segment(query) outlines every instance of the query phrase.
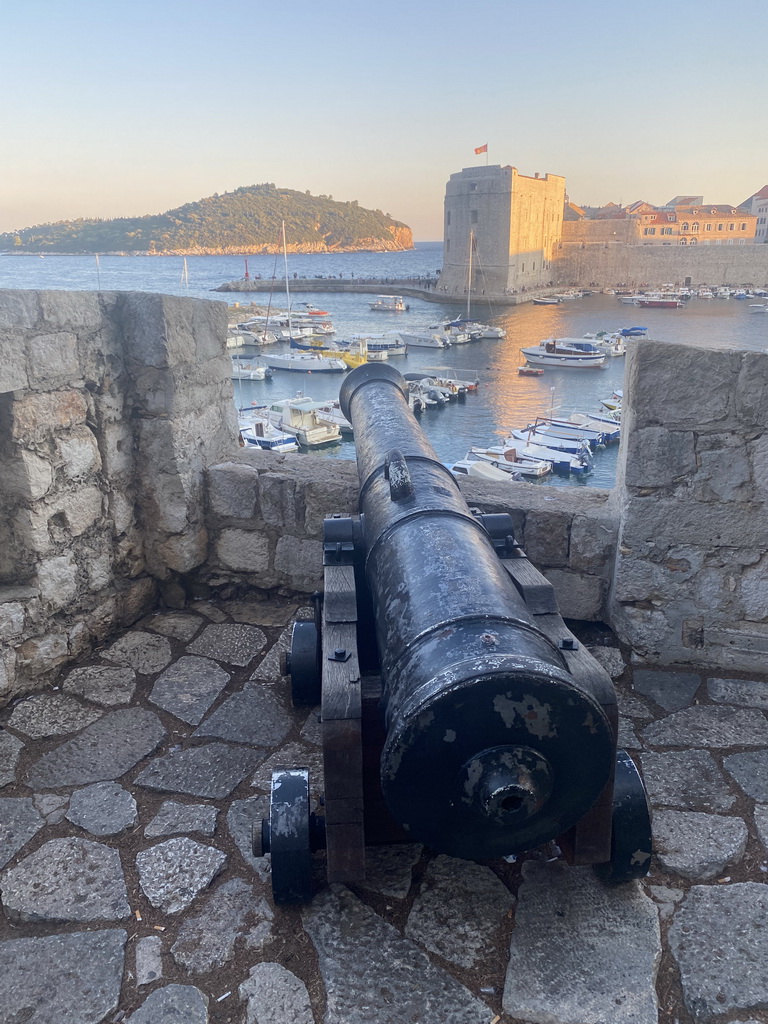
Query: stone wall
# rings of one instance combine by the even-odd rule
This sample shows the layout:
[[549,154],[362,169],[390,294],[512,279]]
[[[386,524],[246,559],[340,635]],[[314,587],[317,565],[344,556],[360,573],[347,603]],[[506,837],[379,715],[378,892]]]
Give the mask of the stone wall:
[[602,287],[611,287],[620,283],[635,287],[645,284],[658,285],[669,282],[682,285],[689,276],[693,285],[743,285],[768,286],[768,245],[718,246],[708,245],[630,245],[608,242],[604,245],[587,245],[584,249],[577,244],[566,245],[564,235],[564,246],[558,253],[553,264],[553,276],[558,283],[585,286],[595,283]]
[[[259,588],[277,587],[310,592],[322,588],[322,528],[324,516],[335,513],[353,514],[357,511],[358,481],[355,463],[324,459],[320,467],[312,458],[242,450],[235,459],[210,468],[207,474],[211,555],[201,573],[213,587],[239,585],[243,580]],[[522,483],[511,488],[463,479],[459,485],[470,506],[482,512],[508,512],[513,518],[516,537],[530,557],[555,586],[563,615],[575,619],[599,621],[605,617],[607,595],[611,580],[618,525],[611,492],[605,490],[544,488]]]
[[204,521],[203,469],[233,449],[237,432],[225,339],[227,311],[222,304],[143,294],[44,292],[0,292],[0,699],[40,686],[51,670],[95,645],[116,629],[133,622],[157,602],[159,588],[172,592],[174,575],[189,573],[207,557],[207,534]]
[[[221,303],[144,294],[40,292],[5,292],[0,296],[0,701],[49,685],[57,669],[162,603],[178,608],[196,597],[259,591],[309,592],[320,587],[322,521],[327,514],[356,511],[357,475],[353,462],[247,451],[239,447],[226,346],[226,309]],[[530,558],[553,583],[565,618],[608,621],[639,657],[663,664],[714,664],[742,672],[762,668],[768,648],[768,515],[768,443],[763,435],[768,415],[768,354],[730,349],[636,340],[628,356],[625,427],[614,491],[461,481],[468,503],[480,511],[507,511]]]
[[650,662],[720,665],[727,670],[764,671],[768,649],[768,439],[768,353],[713,346],[679,344],[646,340],[630,349],[625,380],[624,435],[615,494],[620,504],[619,540],[608,618],[620,637]]

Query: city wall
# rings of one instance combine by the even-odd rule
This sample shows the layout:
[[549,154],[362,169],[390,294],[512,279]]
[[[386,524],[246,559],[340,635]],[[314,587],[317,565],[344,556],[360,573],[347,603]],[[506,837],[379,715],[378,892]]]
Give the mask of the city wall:
[[[693,286],[745,285],[768,286],[768,245],[721,246],[705,245],[688,246],[630,245],[607,241],[603,244],[582,246],[575,240],[570,243],[565,241],[553,264],[553,276],[559,285],[570,284],[582,286],[597,285],[607,287],[622,284],[632,287],[670,283],[683,285],[689,277]],[[601,225],[622,225],[620,221],[604,221]]]
[[[62,664],[91,650],[159,604],[180,608],[202,597],[313,591],[321,585],[321,534],[324,515],[356,510],[357,478],[354,464],[249,451],[239,448],[226,349],[226,311],[223,304],[145,294],[41,292],[0,292],[0,701],[50,685]],[[640,341],[628,357],[627,413],[617,486],[611,491],[461,482],[469,503],[482,511],[508,511],[532,561],[551,579],[565,617],[609,622],[638,658],[664,664],[703,663],[746,672],[763,663],[768,644],[766,611],[768,444],[762,433],[768,416],[768,355]]]

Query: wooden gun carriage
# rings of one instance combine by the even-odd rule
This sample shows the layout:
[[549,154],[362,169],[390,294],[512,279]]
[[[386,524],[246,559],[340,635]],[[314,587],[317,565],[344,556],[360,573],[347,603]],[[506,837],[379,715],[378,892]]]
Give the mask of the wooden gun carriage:
[[365,845],[403,841],[420,842],[441,853],[477,861],[517,854],[556,839],[569,863],[595,865],[608,878],[618,882],[646,874],[651,856],[650,818],[644,786],[630,757],[617,748],[618,716],[615,691],[607,673],[564,626],[550,583],[532,566],[515,540],[509,515],[473,515],[450,472],[440,463],[409,409],[405,379],[387,364],[365,364],[347,375],[340,394],[342,410],[354,425],[360,486],[360,515],[327,518],[324,535],[324,594],[317,599],[315,622],[296,622],[286,662],[294,703],[321,706],[324,773],[324,814],[311,812],[308,770],[284,769],[273,774],[269,817],[254,832],[254,853],[271,852],[273,893],[277,903],[305,902],[312,894],[312,852],[325,846],[328,882],[355,882],[365,878]]

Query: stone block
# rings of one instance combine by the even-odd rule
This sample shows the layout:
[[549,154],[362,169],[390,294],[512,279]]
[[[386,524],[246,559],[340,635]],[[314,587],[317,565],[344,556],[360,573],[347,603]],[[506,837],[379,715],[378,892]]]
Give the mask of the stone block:
[[587,621],[602,621],[606,615],[606,604],[607,586],[606,581],[598,577],[555,568],[546,570],[544,574],[554,587],[560,612],[563,618]]
[[256,574],[266,573],[271,569],[270,542],[268,537],[265,533],[234,529],[221,530],[215,545],[216,554],[219,561],[225,568]]
[[658,565],[648,560],[629,557],[620,557],[617,562],[614,583],[614,599],[621,602],[648,601],[662,599],[666,601],[670,598],[668,574]]
[[45,636],[30,639],[26,641],[17,649],[18,661],[18,666],[25,676],[37,679],[52,674],[57,667],[65,663],[69,656],[68,643],[66,634],[60,633],[53,633]]
[[88,426],[82,425],[71,430],[67,436],[60,439],[58,445],[59,455],[63,463],[64,475],[71,480],[80,479],[88,475],[99,472],[102,464],[97,441],[95,436]]
[[672,431],[662,426],[647,426],[632,431],[627,435],[624,471],[624,481],[627,487],[647,488],[666,487],[688,480],[697,468],[694,444],[694,432]]
[[763,434],[754,441],[747,444],[747,450],[752,466],[752,477],[754,484],[756,498],[764,503],[768,502],[768,434]]
[[90,529],[103,516],[104,498],[98,487],[94,485],[77,486],[73,491],[64,492],[49,504],[49,514],[55,525],[57,520],[63,519],[63,526],[71,536],[78,537]]
[[5,642],[17,638],[23,633],[25,617],[24,605],[19,602],[5,602],[0,604],[0,641]]
[[118,623],[124,626],[131,625],[154,608],[156,603],[156,592],[157,584],[153,579],[141,578],[121,584],[117,597],[116,608],[116,618]]
[[197,529],[188,529],[181,533],[172,535],[156,545],[156,554],[160,559],[164,568],[180,573],[186,573],[201,565],[206,561],[208,550],[208,534],[204,526]]
[[7,495],[23,501],[36,501],[48,492],[53,481],[53,467],[49,461],[32,451],[20,449],[17,458],[4,464],[4,489]]
[[601,517],[585,515],[576,515],[571,522],[568,564],[571,569],[610,578],[616,549],[618,532],[618,519],[614,517]]
[[765,622],[768,618],[768,555],[763,555],[758,564],[744,569],[741,578],[741,599],[746,619],[757,622]]
[[746,445],[743,439],[731,434],[700,435],[697,442],[697,453],[698,469],[693,478],[693,494],[698,501],[709,502],[747,502],[754,496],[751,481],[751,468]]
[[287,578],[288,585],[300,590],[313,590],[321,587],[323,574],[322,561],[322,544],[320,540],[304,539],[283,535],[278,540],[275,552],[275,570]]
[[12,406],[12,438],[23,443],[38,442],[46,439],[57,429],[69,429],[85,423],[87,414],[87,402],[82,394],[72,389],[47,393],[25,395]]
[[568,564],[571,517],[565,514],[533,511],[526,515],[524,531],[524,548],[527,556],[533,564],[539,567],[547,566],[560,567]]
[[3,331],[16,330],[26,330],[34,327],[39,317],[38,301],[41,296],[41,292],[21,290],[9,290],[3,291],[0,303],[0,327]]
[[625,512],[621,540],[622,545],[632,547],[645,543],[658,544],[660,539],[670,548],[690,544],[695,539],[697,546],[715,549],[722,547],[768,548],[768,518],[759,506],[744,505],[743,514],[735,515],[731,503],[701,502],[689,499],[683,501],[667,495],[634,496]]
[[[324,460],[322,480],[316,476],[304,482],[304,528],[309,537],[322,537],[324,518],[337,512],[346,515],[356,514],[358,510],[358,479],[355,465],[337,460]],[[330,462],[336,463],[331,467]]]
[[736,413],[741,423],[749,427],[755,427],[763,431],[768,420],[768,394],[765,383],[768,378],[768,357],[765,351],[746,351],[741,353],[741,364],[735,392],[735,401]]
[[98,328],[103,324],[104,315],[100,301],[100,293],[93,292],[56,290],[58,291],[41,291],[37,293],[40,301],[41,319],[49,329],[73,331],[93,330]]
[[[0,394],[5,394],[26,389],[29,385],[29,381],[26,368],[26,355],[23,343],[19,337],[14,334],[0,334]],[[4,311],[0,305],[0,320]]]
[[103,464],[105,473],[113,479],[118,476],[126,476],[131,473],[134,465],[133,434],[129,424],[123,421],[101,424],[100,434],[103,456]]
[[236,463],[226,463],[211,467],[206,471],[207,492],[211,510],[217,515],[229,518],[235,518],[252,520],[258,514],[259,472],[252,467]]
[[46,605],[55,610],[63,608],[75,600],[78,591],[77,582],[77,566],[71,552],[65,555],[57,556],[46,560],[39,565],[37,571],[37,581],[42,599]]
[[629,406],[634,412],[636,429],[659,424],[674,429],[700,430],[723,425],[732,413],[732,395],[734,383],[741,367],[741,353],[733,351],[638,338],[628,352],[624,392],[629,396]]
[[68,332],[56,332],[31,338],[28,343],[30,374],[30,386],[44,388],[54,387],[78,378],[81,374],[78,360],[76,335]]
[[286,474],[270,472],[258,475],[258,499],[262,518],[266,524],[290,531],[295,530],[303,525],[304,517],[304,507],[302,490],[295,479]]

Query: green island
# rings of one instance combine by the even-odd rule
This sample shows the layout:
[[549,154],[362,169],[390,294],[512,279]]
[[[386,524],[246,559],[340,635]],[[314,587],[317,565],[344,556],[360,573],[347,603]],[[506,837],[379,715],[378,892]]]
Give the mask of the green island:
[[413,249],[412,229],[379,210],[364,209],[356,200],[341,203],[330,196],[315,196],[265,183],[211,196],[160,214],[132,218],[80,219],[45,224],[0,234],[0,250],[41,253],[146,253],[162,255],[269,254],[282,251],[282,224],[285,223],[286,249],[295,253],[374,251],[400,251]]

